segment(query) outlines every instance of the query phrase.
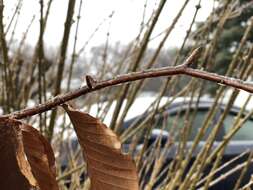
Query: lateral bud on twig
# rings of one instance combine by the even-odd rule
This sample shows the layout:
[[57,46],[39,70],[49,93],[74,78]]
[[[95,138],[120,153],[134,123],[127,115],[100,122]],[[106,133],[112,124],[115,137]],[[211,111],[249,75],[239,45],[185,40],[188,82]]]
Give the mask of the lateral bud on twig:
[[92,76],[88,75],[86,75],[85,80],[86,78],[86,83],[89,89],[90,88],[91,89],[95,87],[93,86],[95,86],[97,82]]
[[200,57],[201,53],[203,49],[203,46],[201,46],[197,48],[193,50],[193,51],[190,55],[186,60],[184,64],[183,65],[187,67],[189,66]]

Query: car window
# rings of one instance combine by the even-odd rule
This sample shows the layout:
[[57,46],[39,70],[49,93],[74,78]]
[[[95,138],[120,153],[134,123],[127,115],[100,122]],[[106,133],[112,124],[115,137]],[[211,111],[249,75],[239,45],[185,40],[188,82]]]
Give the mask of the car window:
[[[253,140],[253,135],[252,131],[253,127],[253,120],[251,119],[249,120],[247,120],[241,128],[241,129],[237,131],[237,132],[232,138],[232,140],[246,141],[247,140]],[[224,122],[225,128],[225,133],[228,134],[231,129],[232,129],[234,120],[236,116],[233,114],[229,114],[226,118]]]
[[[185,126],[185,111],[181,111],[180,115],[179,116],[176,114],[170,115],[165,118],[165,117],[162,119],[166,119],[166,124],[167,122],[166,129],[166,130],[170,132],[171,127],[172,129],[173,124],[175,124],[175,129],[176,133]],[[190,135],[189,136],[188,140],[193,141],[201,127],[202,127],[203,122],[208,111],[207,109],[202,109],[204,110],[198,110],[194,119]],[[212,123],[212,126],[208,128],[208,129],[202,140],[206,140],[208,137],[208,136],[214,125]],[[191,119],[194,115],[194,111],[193,109],[190,113],[190,117]],[[162,127],[162,123],[160,120],[159,125],[160,129]],[[179,138],[175,138],[178,140],[179,140]],[[215,139],[218,140],[218,139],[219,138]],[[221,135],[216,135],[219,136]]]

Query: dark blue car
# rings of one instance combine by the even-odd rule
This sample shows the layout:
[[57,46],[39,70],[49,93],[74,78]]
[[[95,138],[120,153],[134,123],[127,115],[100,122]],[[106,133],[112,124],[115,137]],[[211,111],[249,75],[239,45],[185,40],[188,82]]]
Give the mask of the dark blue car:
[[[191,148],[195,137],[202,126],[203,120],[214,102],[211,100],[203,100],[198,101],[194,100],[190,102],[189,100],[173,103],[162,113],[156,115],[155,118],[154,127],[149,138],[147,145],[147,149],[152,149],[156,141],[161,137],[161,150],[165,149],[165,145],[170,139],[174,139],[173,145],[166,150],[166,158],[160,171],[156,182],[153,187],[156,189],[156,187],[165,182],[169,166],[171,162],[176,156],[180,139],[180,135],[171,137],[170,131],[173,124],[177,126],[173,129],[173,133],[175,136],[175,130],[182,129],[185,124],[185,115],[187,111],[189,114],[189,118],[194,117],[191,128],[185,148],[186,153]],[[237,167],[247,161],[250,151],[253,150],[253,118],[249,118],[232,138],[226,146],[220,165],[226,164],[227,163],[241,154],[243,155],[222,169],[214,175],[213,179],[216,179]],[[195,160],[196,156],[205,145],[209,135],[218,121],[226,106],[226,104],[219,103],[216,111],[211,123],[204,136],[198,144],[185,171],[185,176]],[[216,136],[215,141],[212,147],[213,150],[220,145],[224,137],[231,131],[235,117],[237,116],[241,109],[237,107],[232,107],[226,117],[222,125],[223,125]],[[233,189],[242,171],[243,167],[217,183],[208,188],[211,190],[218,190]],[[144,164],[141,174],[142,187],[143,186],[148,183],[155,163],[153,160],[152,166],[146,169]],[[242,179],[240,187],[249,182],[250,178],[253,173],[253,166],[251,162]],[[138,116],[126,122],[125,121],[124,129],[128,129],[137,120],[144,120],[147,116]],[[141,136],[136,147],[136,152],[141,151],[144,141],[144,137]],[[212,162],[204,170],[202,178],[209,174],[209,173],[212,168]],[[128,139],[124,145],[125,151],[127,151],[132,139]],[[248,113],[246,111],[240,115],[243,117]],[[148,153],[142,158],[148,159]],[[200,186],[204,184],[199,184]]]

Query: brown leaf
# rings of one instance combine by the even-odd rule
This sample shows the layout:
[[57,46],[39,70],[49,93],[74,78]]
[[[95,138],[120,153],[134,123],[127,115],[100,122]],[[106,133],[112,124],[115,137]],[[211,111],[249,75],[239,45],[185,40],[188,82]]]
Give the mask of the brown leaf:
[[121,152],[121,144],[118,138],[114,132],[105,125],[95,118],[86,113],[75,110],[68,106],[64,104],[64,108],[67,112],[74,126],[80,144],[83,149],[83,154],[86,159],[88,168],[88,173],[91,180],[91,190],[138,190],[138,180],[136,168],[135,164],[130,156],[126,155]]
[[[21,131],[19,127],[19,123],[11,120],[0,120],[0,177],[0,186],[2,189],[25,190],[29,190],[32,185],[36,185],[33,182],[27,181],[33,177],[30,170],[29,164],[25,160],[25,156],[22,141],[22,135]],[[21,169],[20,167],[21,164]]]
[[56,190],[58,189],[58,185],[56,181],[56,177],[55,160],[53,151],[51,146],[45,138],[34,128],[28,125],[22,124],[21,127],[23,138],[24,149],[26,154],[27,159],[32,169],[32,172],[37,181],[38,185],[41,190]]
[[42,135],[34,128],[28,125],[22,123],[16,120],[8,119],[2,119],[0,122],[0,172],[0,185],[1,189],[22,190],[27,190],[32,188],[30,187],[35,187],[41,190],[58,190],[58,186],[56,181],[55,168],[55,164],[54,155],[52,149],[50,145]]

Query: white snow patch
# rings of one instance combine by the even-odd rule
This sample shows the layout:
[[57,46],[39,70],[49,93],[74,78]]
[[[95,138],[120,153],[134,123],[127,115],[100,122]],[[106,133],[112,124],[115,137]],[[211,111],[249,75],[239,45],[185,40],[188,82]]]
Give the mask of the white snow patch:
[[160,135],[165,136],[169,136],[169,132],[164,130],[158,129],[156,129],[156,128],[152,130],[152,134],[158,136]]
[[36,106],[36,102],[33,100],[29,99],[27,103],[28,108],[29,107],[33,107]]
[[[248,92],[241,90],[240,90],[239,94],[238,94],[234,103],[234,106],[241,108],[245,104],[247,99],[248,99],[249,96],[252,96],[252,94]],[[246,110],[249,111],[251,111],[253,108],[253,98],[251,98],[246,106]],[[226,98],[227,101],[229,99],[231,95],[233,90],[231,89],[232,90],[228,90],[225,96]]]
[[[140,97],[136,98],[136,99],[130,108],[125,118],[126,121],[134,118],[145,113],[145,112],[149,107],[156,99],[156,97],[154,96],[152,97]],[[103,122],[107,125],[109,125],[113,115],[116,105],[116,101],[113,101],[113,102],[110,108],[107,113],[104,121]],[[95,104],[91,106],[91,109],[89,113],[90,114],[95,117],[96,117],[98,108],[98,104]],[[170,98],[164,97],[161,99],[160,106],[163,106],[169,99]],[[128,101],[124,100],[121,111],[120,110],[120,115],[122,115],[122,113],[126,105],[127,102]],[[106,107],[107,103],[108,102],[104,102],[101,106],[102,110]]]

